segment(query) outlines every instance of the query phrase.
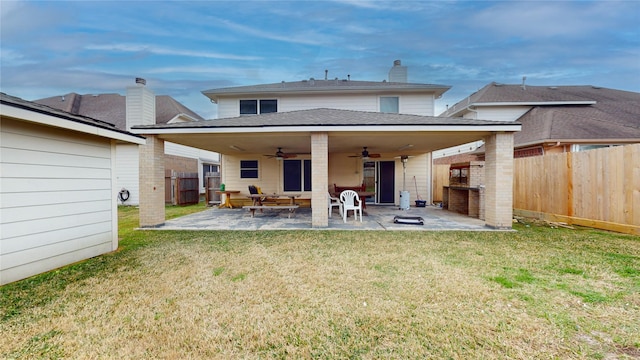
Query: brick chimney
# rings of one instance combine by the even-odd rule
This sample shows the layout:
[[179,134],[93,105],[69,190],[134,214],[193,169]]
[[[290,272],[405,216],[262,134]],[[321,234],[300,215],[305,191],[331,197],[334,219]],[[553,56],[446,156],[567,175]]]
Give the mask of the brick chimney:
[[136,85],[134,86],[127,87],[126,98],[126,128],[128,132],[132,126],[141,125],[154,125],[156,122],[156,105],[155,94],[145,86],[146,84],[146,80],[141,78],[136,78]]
[[406,83],[408,82],[407,77],[407,67],[401,65],[401,60],[395,60],[392,67],[389,72],[389,82],[395,82]]

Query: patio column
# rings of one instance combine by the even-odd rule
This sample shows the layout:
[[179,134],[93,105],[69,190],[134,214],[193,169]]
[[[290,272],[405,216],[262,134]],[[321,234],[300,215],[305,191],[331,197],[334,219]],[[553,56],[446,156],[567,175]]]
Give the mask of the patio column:
[[512,229],[513,203],[513,135],[512,131],[505,133],[495,133],[489,136],[485,137],[485,182],[486,186],[485,191],[485,224],[489,227],[499,229]]
[[164,224],[165,220],[165,195],[164,162],[164,140],[160,139],[154,135],[144,135],[146,138],[146,145],[140,145],[139,148],[139,220],[140,227],[154,227]]
[[312,227],[317,228],[328,227],[328,201],[327,197],[328,189],[328,132],[311,133],[311,149],[312,167],[311,171],[312,179],[312,193],[311,198],[312,220]]

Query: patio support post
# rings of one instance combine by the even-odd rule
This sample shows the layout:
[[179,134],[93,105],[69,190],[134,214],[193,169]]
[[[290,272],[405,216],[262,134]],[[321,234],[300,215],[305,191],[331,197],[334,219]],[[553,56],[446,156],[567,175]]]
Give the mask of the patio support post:
[[311,149],[312,167],[311,171],[312,179],[312,193],[311,197],[312,219],[312,227],[317,228],[328,227],[328,201],[327,197],[328,189],[328,133],[324,132],[311,134]]
[[485,191],[485,222],[486,226],[497,229],[512,229],[513,203],[513,179],[514,175],[513,154],[513,132],[501,132],[485,137],[485,182],[486,186]]
[[154,135],[144,135],[146,138],[146,145],[139,145],[139,221],[140,227],[155,227],[164,224],[165,220],[165,195],[164,162],[164,140],[160,139]]

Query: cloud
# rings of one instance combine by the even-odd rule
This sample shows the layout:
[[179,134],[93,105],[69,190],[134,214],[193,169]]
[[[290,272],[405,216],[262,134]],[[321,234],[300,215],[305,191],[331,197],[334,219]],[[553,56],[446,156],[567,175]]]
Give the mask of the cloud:
[[198,51],[178,49],[169,48],[152,45],[138,44],[109,44],[105,45],[88,45],[84,48],[88,50],[93,50],[121,52],[144,52],[161,55],[192,57],[232,60],[246,60],[250,61],[255,60],[261,60],[262,57],[237,55],[204,51]]

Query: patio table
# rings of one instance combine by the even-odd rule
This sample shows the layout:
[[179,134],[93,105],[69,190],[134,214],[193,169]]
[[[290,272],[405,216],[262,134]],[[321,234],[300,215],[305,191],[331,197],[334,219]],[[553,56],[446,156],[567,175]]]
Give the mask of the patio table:
[[227,207],[229,208],[233,208],[233,207],[230,201],[231,195],[232,194],[237,194],[241,192],[238,190],[216,190],[215,193],[220,194],[224,194],[225,196],[225,201],[219,205],[219,208]]

